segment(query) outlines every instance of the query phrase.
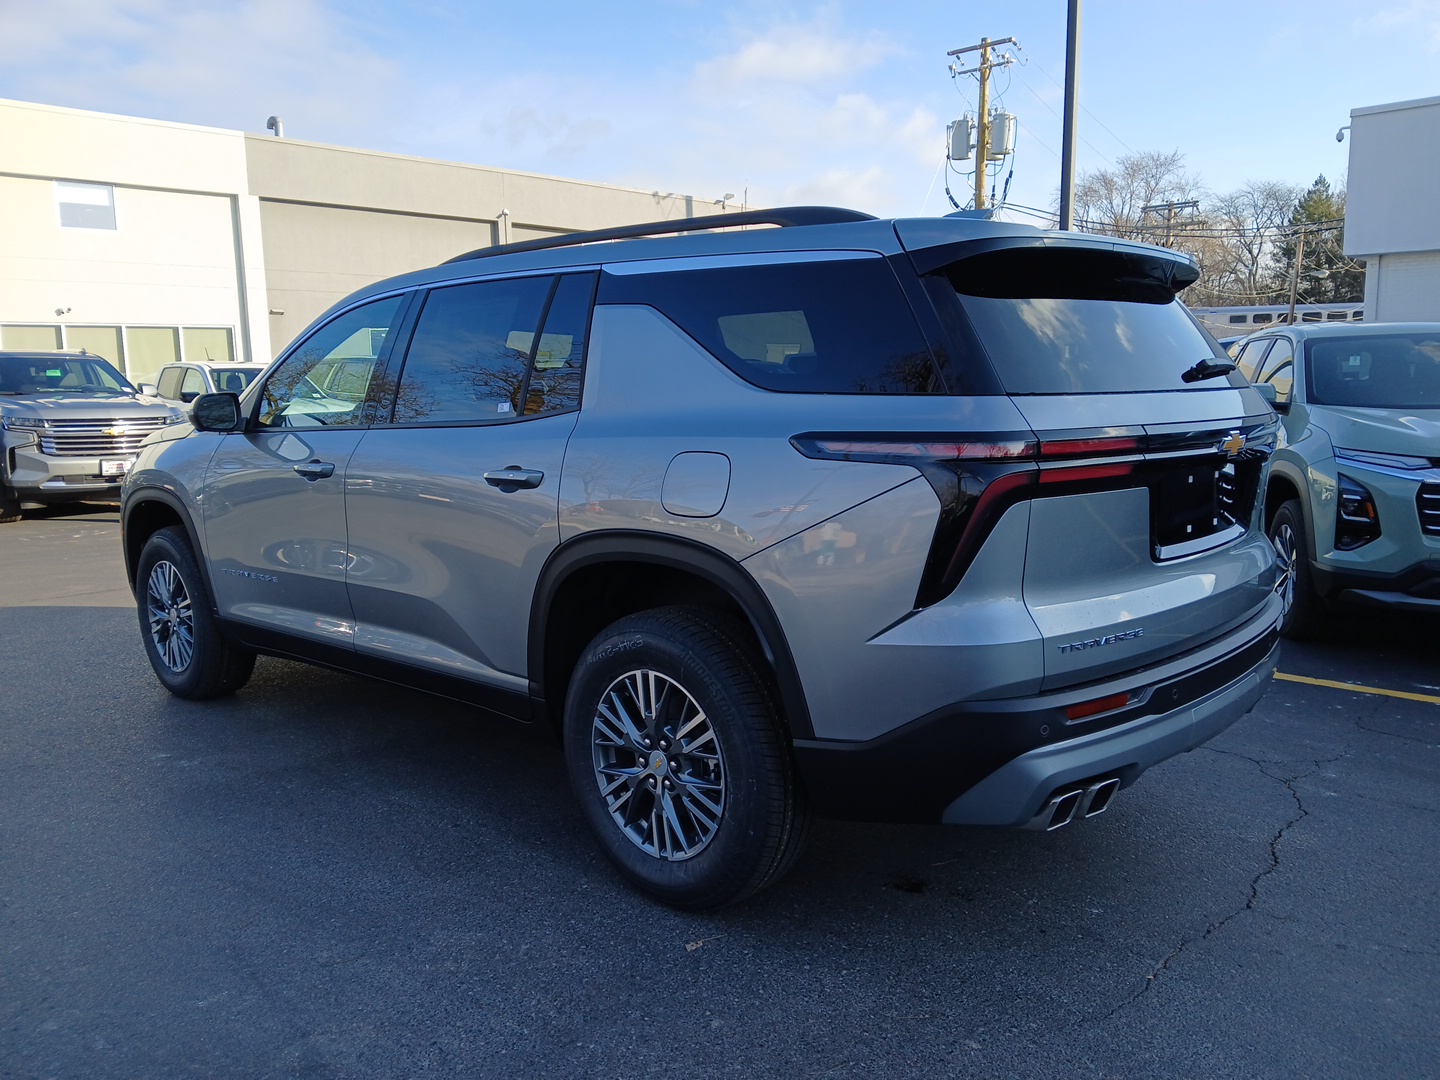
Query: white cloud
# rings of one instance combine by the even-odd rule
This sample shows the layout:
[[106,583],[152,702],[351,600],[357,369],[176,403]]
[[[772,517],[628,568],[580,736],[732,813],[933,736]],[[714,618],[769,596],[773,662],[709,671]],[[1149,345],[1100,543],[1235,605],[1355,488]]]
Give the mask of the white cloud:
[[801,24],[792,23],[773,27],[747,41],[737,51],[699,64],[694,75],[703,93],[747,93],[762,85],[776,83],[815,85],[844,81],[879,64],[897,52],[896,48],[876,33],[861,39],[846,39],[819,23]]
[[46,4],[7,5],[0,14],[0,35],[18,50],[11,58],[10,81],[21,94],[42,102],[259,131],[269,113],[291,114],[289,135],[316,138],[323,130],[331,140],[364,137],[376,115],[387,111],[388,93],[397,79],[396,67],[318,0],[231,0],[220,4],[185,0],[51,0]]
[[284,117],[287,136],[696,195],[703,200],[749,188],[750,204],[824,200],[879,213],[914,212],[943,149],[944,121],[929,110],[876,92],[881,80],[910,59],[880,33],[848,31],[831,8],[805,23],[787,17],[720,31],[710,53],[645,58],[604,56],[573,65],[570,53],[508,49],[475,63],[440,63],[346,17],[332,0],[59,0],[14,6],[0,1],[0,35],[22,59],[4,75],[18,96],[56,104],[259,132],[270,113]]

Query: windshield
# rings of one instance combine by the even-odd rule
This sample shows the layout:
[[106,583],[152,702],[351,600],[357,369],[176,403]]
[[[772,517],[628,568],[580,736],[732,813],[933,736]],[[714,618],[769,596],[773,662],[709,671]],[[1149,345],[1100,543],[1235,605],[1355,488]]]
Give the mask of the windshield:
[[98,357],[0,356],[0,393],[8,396],[69,394],[90,395],[126,395],[135,393],[135,388],[108,362]]
[[1318,338],[1306,342],[1308,397],[1312,403],[1353,407],[1399,409],[1440,409],[1440,333],[1422,333]]

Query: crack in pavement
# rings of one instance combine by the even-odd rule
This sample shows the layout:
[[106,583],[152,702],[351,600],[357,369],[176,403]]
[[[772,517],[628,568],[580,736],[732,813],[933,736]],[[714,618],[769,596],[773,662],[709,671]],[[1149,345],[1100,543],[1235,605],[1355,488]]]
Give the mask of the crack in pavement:
[[1279,846],[1288,831],[1310,814],[1295,786],[1298,781],[1305,779],[1329,765],[1349,757],[1347,752],[1332,758],[1313,760],[1314,769],[1288,776],[1278,775],[1270,770],[1265,761],[1232,751],[1207,746],[1201,748],[1210,752],[1236,757],[1255,765],[1261,774],[1284,785],[1294,801],[1297,812],[1278,829],[1268,843],[1269,865],[1261,869],[1251,880],[1249,894],[1244,905],[1220,919],[1209,924],[1199,937],[1183,940],[1153,969],[1137,992],[1111,1010],[1103,1019],[1109,1020],[1144,997],[1176,960],[1192,945],[1207,940],[1239,916],[1256,908],[1261,882],[1280,866]]

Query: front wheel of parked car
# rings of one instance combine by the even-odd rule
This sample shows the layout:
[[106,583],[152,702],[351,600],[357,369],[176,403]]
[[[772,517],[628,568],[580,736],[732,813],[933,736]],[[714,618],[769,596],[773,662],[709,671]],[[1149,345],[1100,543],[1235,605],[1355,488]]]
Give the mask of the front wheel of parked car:
[[245,684],[254,668],[255,654],[228,641],[218,629],[202,576],[185,531],[177,526],[160,529],[145,543],[137,566],[136,589],[140,626],[147,654],[158,678],[174,695],[190,699],[204,699],[231,694]]
[[1298,640],[1314,636],[1320,628],[1321,603],[1313,588],[1307,552],[1302,508],[1298,500],[1289,500],[1282,504],[1270,520],[1269,535],[1276,552],[1281,578],[1277,588],[1284,602],[1281,631],[1285,636]]
[[0,524],[17,522],[22,516],[21,503],[12,491],[0,486]]
[[687,909],[715,908],[742,900],[770,884],[793,864],[808,830],[809,810],[798,783],[773,698],[742,625],[703,609],[671,607],[627,616],[600,633],[582,654],[572,679],[564,716],[565,753],[572,786],[604,851],[633,884],[668,904]]

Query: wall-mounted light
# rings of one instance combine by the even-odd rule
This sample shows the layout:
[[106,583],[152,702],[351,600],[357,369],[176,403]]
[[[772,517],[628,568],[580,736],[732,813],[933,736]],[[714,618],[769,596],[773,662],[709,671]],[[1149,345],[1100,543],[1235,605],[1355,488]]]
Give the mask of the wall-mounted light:
[[1338,129],[1335,136],[1337,143],[1344,142],[1344,135],[1346,131],[1350,130],[1350,125],[1345,125]]
[[58,307],[54,310],[54,314],[58,317],[62,317],[71,312],[72,308],[70,307],[64,307],[62,308]]

